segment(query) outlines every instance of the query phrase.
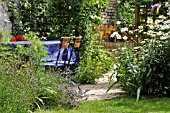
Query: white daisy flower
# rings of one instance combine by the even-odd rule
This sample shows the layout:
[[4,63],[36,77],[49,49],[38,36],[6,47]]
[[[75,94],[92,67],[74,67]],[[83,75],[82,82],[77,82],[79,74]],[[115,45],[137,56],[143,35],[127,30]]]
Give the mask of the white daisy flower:
[[125,28],[121,28],[121,31],[122,33],[128,31],[128,28],[126,26]]
[[127,40],[129,38],[126,36],[121,37],[125,40]]
[[121,24],[121,21],[117,21],[116,24],[119,25]]
[[120,34],[116,34],[116,39],[122,39]]

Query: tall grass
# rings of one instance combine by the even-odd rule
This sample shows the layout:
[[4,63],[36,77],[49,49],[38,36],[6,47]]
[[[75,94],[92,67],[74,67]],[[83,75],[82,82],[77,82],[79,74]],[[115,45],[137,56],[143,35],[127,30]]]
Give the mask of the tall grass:
[[0,112],[11,113],[23,113],[28,112],[34,100],[34,98],[37,92],[36,90],[38,89],[38,76],[36,70],[31,63],[32,63],[30,58],[28,61],[23,63],[23,60],[21,56],[13,53],[12,51],[5,51],[1,49],[6,49],[2,47],[1,48],[0,68],[0,92],[1,90],[0,97]]
[[73,89],[73,85],[67,77],[62,77],[58,70],[53,69],[45,70],[45,68],[40,66],[36,63],[40,63],[39,60],[45,52],[44,51],[40,42],[36,36],[32,34],[29,34],[30,42],[31,43],[32,43],[31,49],[28,45],[28,47],[19,46],[14,48],[12,48],[7,44],[1,44],[0,47],[0,113],[28,113],[29,109],[31,111],[38,107],[40,110],[43,106],[43,108],[57,107],[72,107],[78,105],[77,96],[78,98],[78,93]]

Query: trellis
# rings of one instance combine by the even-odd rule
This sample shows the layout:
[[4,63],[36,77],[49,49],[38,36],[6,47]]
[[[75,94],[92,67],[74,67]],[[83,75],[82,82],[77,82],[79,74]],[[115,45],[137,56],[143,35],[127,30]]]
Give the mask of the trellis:
[[[144,31],[147,31],[148,30],[147,23],[148,18],[149,18],[153,19],[153,23],[155,21],[156,17],[157,17],[161,14],[162,15],[166,15],[166,10],[165,5],[164,5],[167,0],[154,0],[151,2],[147,2],[147,5],[146,3],[144,4],[140,4],[139,6],[139,1],[141,0],[135,0],[135,26],[137,30],[138,26],[142,26],[144,27]],[[151,9],[152,5],[154,5],[158,3],[161,4],[161,8],[159,13],[154,12],[156,11],[152,12],[151,13]]]
[[[140,0],[135,0],[135,28],[138,29],[138,26],[143,26],[143,31],[146,31],[144,32],[148,31],[148,27],[147,24],[148,24],[147,22],[149,18],[153,20],[153,23],[157,17],[161,14],[162,15],[166,15],[166,11],[167,9],[165,7],[165,2],[168,0],[155,0],[148,2],[144,4],[144,3],[139,5]],[[159,13],[156,13],[156,11],[152,12],[151,11],[152,6],[156,4],[161,4],[161,8]],[[137,43],[139,41],[138,38],[139,37],[134,37]]]

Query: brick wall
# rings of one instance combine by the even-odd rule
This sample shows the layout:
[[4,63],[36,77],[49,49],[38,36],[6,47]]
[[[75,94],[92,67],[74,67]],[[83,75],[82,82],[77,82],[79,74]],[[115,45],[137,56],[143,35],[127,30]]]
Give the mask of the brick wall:
[[104,12],[102,12],[102,17],[104,26],[105,25],[111,25],[112,24],[113,25],[114,20],[115,22],[115,16],[117,12],[117,0],[108,0],[109,4],[108,5],[108,9]]

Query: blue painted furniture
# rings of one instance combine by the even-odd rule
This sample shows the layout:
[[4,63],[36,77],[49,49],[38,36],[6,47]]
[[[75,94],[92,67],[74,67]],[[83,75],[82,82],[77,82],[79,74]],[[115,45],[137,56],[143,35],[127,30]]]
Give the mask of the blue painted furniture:
[[[59,49],[59,47],[61,43],[60,41],[41,41],[42,44],[46,47],[48,52],[48,56],[44,57],[43,56],[41,60],[44,61],[50,62],[55,61],[57,60]],[[61,49],[60,51],[60,55],[58,60],[69,60],[70,57],[71,59],[70,61],[74,61],[76,60],[76,56],[72,50],[72,49],[71,45],[67,50],[65,49]],[[19,44],[20,45],[28,46],[30,43],[29,41],[17,41],[15,42],[8,42],[8,44],[14,46]],[[65,53],[68,51],[68,54]],[[71,57],[70,56],[71,54]]]

